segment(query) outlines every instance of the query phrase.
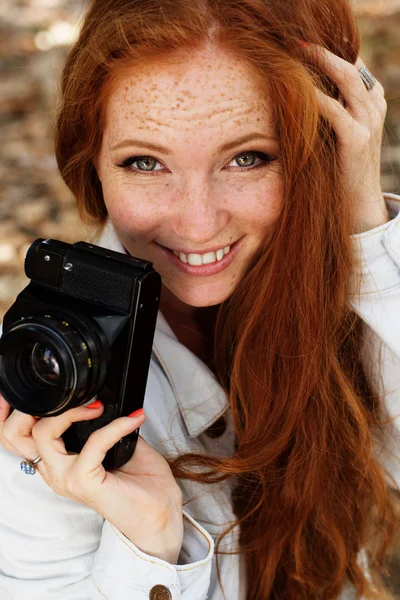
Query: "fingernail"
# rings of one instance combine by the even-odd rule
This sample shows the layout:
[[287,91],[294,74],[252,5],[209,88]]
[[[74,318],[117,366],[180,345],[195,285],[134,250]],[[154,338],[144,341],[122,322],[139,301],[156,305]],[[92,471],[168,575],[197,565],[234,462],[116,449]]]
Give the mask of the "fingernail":
[[143,408],[139,409],[140,410],[135,411],[128,415],[129,418],[136,418],[141,416],[144,412]]
[[97,409],[101,407],[102,406],[102,402],[99,400],[97,400],[86,406],[86,408],[95,409]]
[[297,40],[297,43],[299,47],[305,48],[309,47],[310,43],[307,42],[303,40]]

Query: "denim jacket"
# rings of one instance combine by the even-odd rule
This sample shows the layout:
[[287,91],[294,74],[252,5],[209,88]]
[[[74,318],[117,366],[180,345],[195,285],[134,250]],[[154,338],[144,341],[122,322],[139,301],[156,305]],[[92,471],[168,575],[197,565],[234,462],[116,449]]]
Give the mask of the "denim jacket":
[[[194,482],[180,481],[184,503],[184,541],[177,566],[143,553],[118,530],[90,508],[55,494],[39,476],[27,477],[19,468],[20,458],[0,448],[0,600],[193,600],[224,600],[218,581],[214,545],[217,538],[234,520],[231,502],[232,482],[203,486]],[[156,449],[169,456],[187,452],[208,452],[229,456],[233,450],[234,436],[227,397],[213,374],[204,363],[179,342],[161,313],[158,317],[145,400],[146,419],[140,434]],[[400,485],[399,445],[400,441],[400,197],[387,194],[386,200],[393,217],[390,222],[365,233],[352,236],[362,272],[361,289],[351,294],[353,308],[364,322],[363,361],[370,376],[378,382],[393,423],[387,427],[393,457],[384,464]],[[220,576],[227,600],[246,600],[246,578],[243,560],[237,555],[219,555]],[[97,243],[103,247],[124,251],[109,222]],[[237,548],[239,532],[235,526],[224,540],[220,550]],[[219,437],[210,436],[210,427],[222,418],[226,426],[219,429]],[[349,585],[340,596],[340,600],[351,600],[356,595]],[[365,556],[360,552],[360,562],[366,569]],[[378,373],[376,364],[381,351],[381,366]]]

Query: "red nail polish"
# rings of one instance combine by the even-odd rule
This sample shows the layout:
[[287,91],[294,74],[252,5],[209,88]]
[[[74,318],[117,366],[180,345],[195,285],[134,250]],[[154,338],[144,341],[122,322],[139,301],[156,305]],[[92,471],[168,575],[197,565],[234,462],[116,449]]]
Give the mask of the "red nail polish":
[[143,408],[139,409],[140,410],[135,411],[128,415],[129,418],[137,418],[141,416],[144,412]]
[[86,406],[86,408],[95,409],[97,409],[101,407],[102,406],[102,402],[99,400],[97,400]]

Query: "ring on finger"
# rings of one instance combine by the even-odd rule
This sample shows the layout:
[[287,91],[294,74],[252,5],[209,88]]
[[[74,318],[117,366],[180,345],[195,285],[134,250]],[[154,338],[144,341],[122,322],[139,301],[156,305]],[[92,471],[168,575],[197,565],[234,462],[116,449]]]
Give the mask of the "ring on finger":
[[364,66],[358,71],[358,72],[367,90],[368,91],[372,90],[375,85],[377,81],[368,69]]
[[20,467],[22,471],[26,474],[33,475],[36,473],[37,464],[42,460],[40,456],[40,455],[35,458],[35,459],[31,460],[25,459],[20,463]]

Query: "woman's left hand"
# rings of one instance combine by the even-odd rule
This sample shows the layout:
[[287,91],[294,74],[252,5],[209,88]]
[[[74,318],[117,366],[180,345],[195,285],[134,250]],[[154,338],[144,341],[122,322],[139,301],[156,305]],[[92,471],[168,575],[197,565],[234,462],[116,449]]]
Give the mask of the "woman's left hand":
[[104,405],[100,402],[95,402],[90,405],[72,408],[57,416],[38,418],[15,410],[10,415],[10,406],[0,394],[0,444],[6,450],[31,461],[40,455],[41,459],[37,466],[37,470],[49,487],[57,494],[77,501],[92,508],[118,529],[139,548],[144,552],[173,564],[178,560],[183,538],[182,493],[165,458],[139,436],[135,452],[128,462],[121,467],[107,472],[102,463],[107,451],[121,439],[141,426],[145,419],[144,414],[131,413],[130,417],[120,417],[99,428],[91,434],[79,454],[68,453],[61,435],[74,423],[91,420],[103,415]]
[[380,176],[382,136],[387,107],[382,85],[377,81],[373,89],[367,90],[358,71],[365,65],[359,57],[354,65],[340,58],[324,48],[310,44],[304,51],[312,54],[312,58],[337,86],[346,106],[317,89],[320,113],[331,125],[336,134],[339,147],[339,155],[345,188],[348,190],[353,217],[352,234],[361,233],[385,223],[390,220],[381,189]]

